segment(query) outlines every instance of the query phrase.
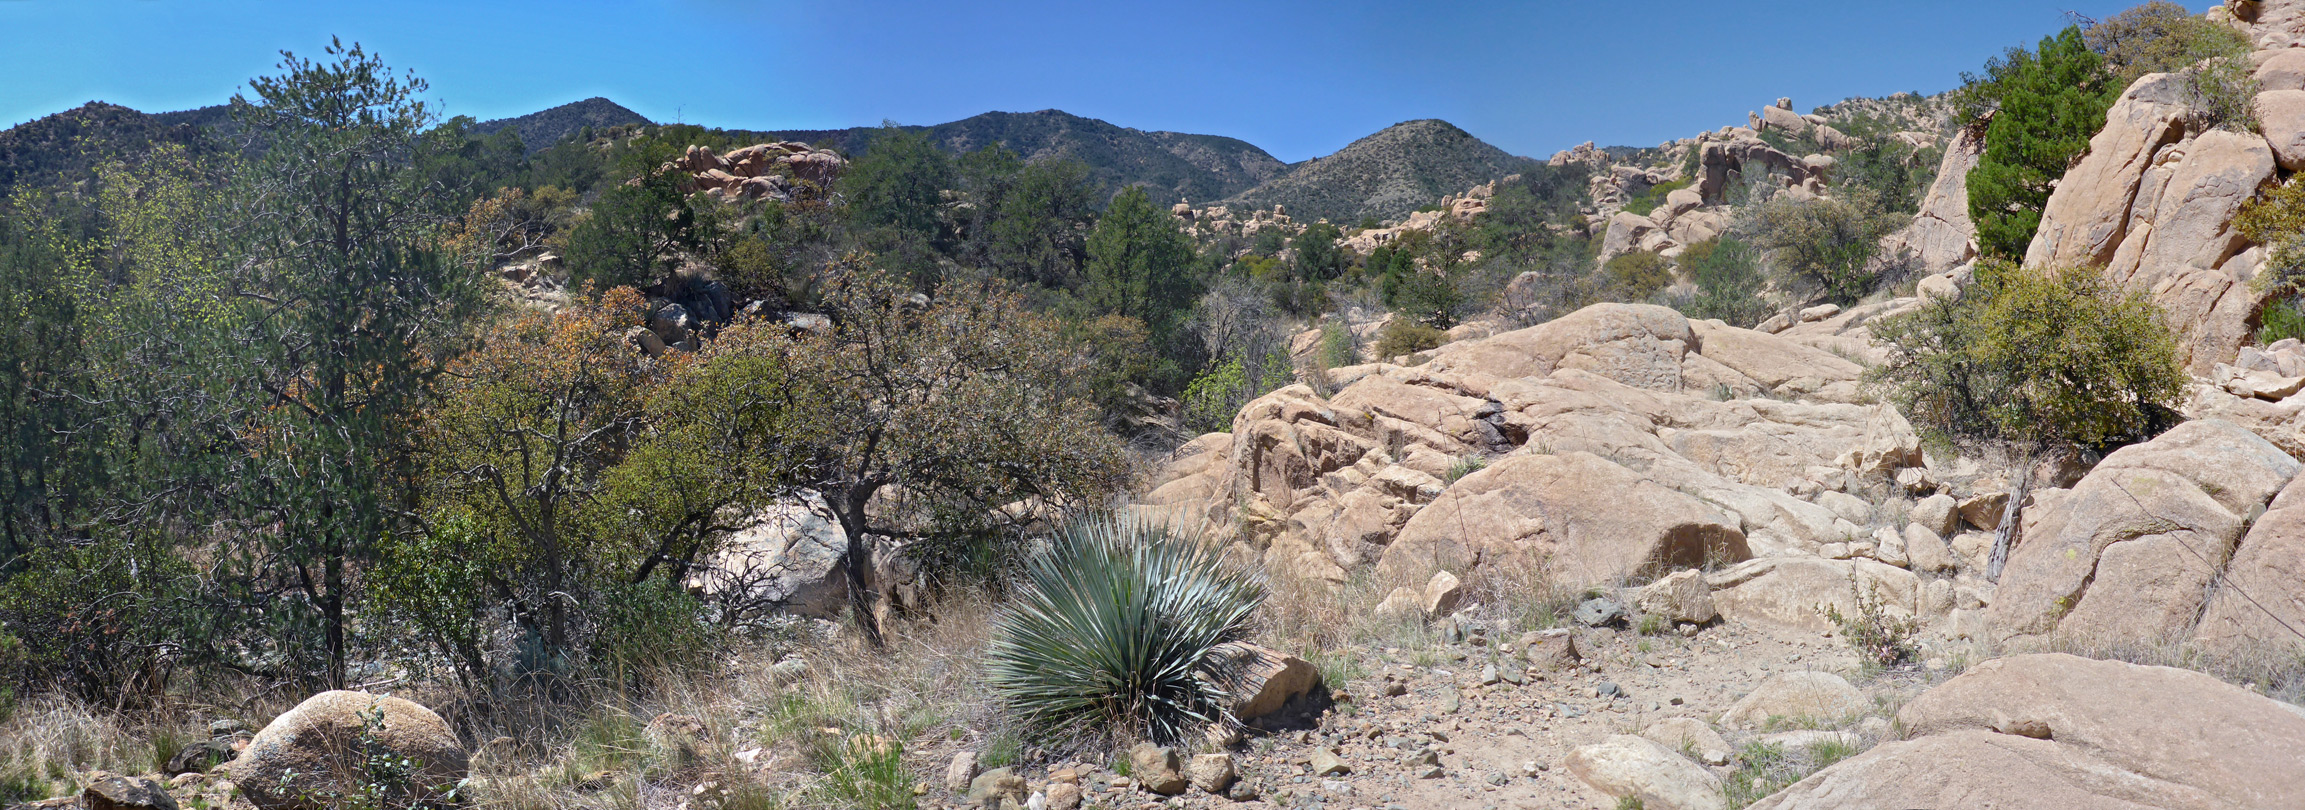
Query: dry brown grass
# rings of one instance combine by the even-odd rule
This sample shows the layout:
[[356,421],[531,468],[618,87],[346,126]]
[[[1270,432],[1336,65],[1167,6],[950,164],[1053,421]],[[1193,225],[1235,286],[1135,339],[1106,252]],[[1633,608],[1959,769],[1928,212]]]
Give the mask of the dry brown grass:
[[38,696],[17,705],[0,720],[0,805],[65,795],[78,789],[81,775],[99,770],[128,774],[156,773],[185,743],[207,738],[204,721],[196,724],[189,712],[162,709],[125,716],[60,696]]
[[2305,647],[2298,644],[2261,644],[2233,650],[2210,650],[2186,641],[2151,642],[2114,642],[2062,634],[2010,645],[2001,653],[2061,652],[2089,658],[2194,670],[2293,705],[2305,705]]

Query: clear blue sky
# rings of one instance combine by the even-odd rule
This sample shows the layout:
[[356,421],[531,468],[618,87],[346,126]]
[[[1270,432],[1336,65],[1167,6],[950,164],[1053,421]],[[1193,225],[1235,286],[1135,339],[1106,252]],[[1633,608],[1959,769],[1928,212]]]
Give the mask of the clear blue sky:
[[1400,120],[1442,117],[1513,153],[1542,157],[1578,143],[1650,145],[1733,122],[1779,96],[1791,96],[1801,110],[1850,96],[1943,91],[2010,44],[2030,43],[2064,25],[2064,8],[2103,18],[2135,3],[2128,0],[1760,0],[1312,2],[1225,1],[903,2],[899,0],[556,0],[552,2],[244,0],[0,0],[0,127],[101,99],[152,112],[221,103],[253,76],[271,72],[279,49],[316,54],[335,33],[425,77],[449,114],[502,118],[600,94],[655,120],[752,129],[830,128],[880,123],[934,124],[987,111],[1057,108],[1131,127],[1238,136],[1290,162],[1316,157]]

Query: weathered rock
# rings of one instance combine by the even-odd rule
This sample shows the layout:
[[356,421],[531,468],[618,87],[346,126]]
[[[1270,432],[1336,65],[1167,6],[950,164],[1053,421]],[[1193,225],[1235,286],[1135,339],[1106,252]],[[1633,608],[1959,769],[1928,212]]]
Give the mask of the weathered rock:
[[2277,160],[2283,169],[2294,172],[2305,168],[2305,88],[2263,91],[2254,100],[2253,108],[2259,119],[2262,129]]
[[1547,572],[1555,582],[1572,587],[1609,583],[1675,567],[1745,559],[1751,555],[1737,520],[1702,502],[1590,453],[1575,452],[1562,455],[1513,455],[1459,480],[1450,490],[1451,496],[1434,502],[1411,519],[1381,558],[1379,573],[1399,581],[1439,570],[1470,570],[1474,564],[1512,564]]
[[2238,544],[2193,635],[2203,646],[2228,653],[2260,653],[2272,650],[2305,648],[2305,639],[2297,634],[2305,631],[2305,475],[2288,482],[2264,514],[2256,519]]
[[215,740],[200,740],[186,744],[171,756],[162,771],[164,776],[173,776],[186,773],[203,773],[234,758],[236,753],[229,744]]
[[1232,708],[1235,717],[1244,721],[1254,720],[1279,710],[1289,702],[1317,688],[1321,682],[1319,670],[1301,658],[1246,642],[1230,642],[1219,647],[1215,654],[1229,659],[1233,668],[1240,673],[1238,680],[1229,686],[1228,692],[1235,696]]
[[1581,369],[1637,387],[1665,391],[1679,390],[1682,359],[1697,345],[1688,320],[1673,309],[1643,304],[1596,304],[1541,325],[1498,335],[1487,340],[1443,346],[1426,366],[1435,371],[1470,371],[1501,378],[1543,376],[1561,368]]
[[1188,778],[1193,787],[1206,793],[1223,795],[1238,778],[1233,757],[1225,752],[1195,755],[1188,766]]
[[2229,421],[2200,420],[2184,423],[2153,440],[2111,453],[2067,494],[2027,511],[2023,538],[2011,554],[1986,616],[2008,634],[2041,634],[2054,630],[2107,642],[2161,642],[2189,636],[2249,519],[2305,467],[2266,441]]
[[1576,647],[1573,634],[1564,628],[1550,631],[1525,633],[1521,640],[1522,654],[1534,666],[1547,671],[1559,671],[1576,666],[1582,659]]
[[1140,743],[1130,749],[1131,776],[1145,790],[1162,795],[1176,795],[1184,792],[1190,784],[1182,769],[1182,763],[1176,749]]
[[91,782],[82,792],[82,804],[86,810],[177,810],[177,803],[161,784],[150,779],[125,777],[115,775]]
[[846,551],[846,537],[822,500],[814,495],[799,501],[761,508],[745,528],[733,533],[718,553],[689,576],[689,585],[715,597],[740,597],[783,606],[782,610],[796,615],[837,619],[849,606],[847,576],[839,563]]
[[[1951,285],[1950,277],[1939,275],[1974,260],[1978,255],[1974,222],[1970,219],[1966,178],[1979,162],[1983,149],[1983,128],[1963,128],[1946,148],[1936,176],[1915,217],[1908,225],[1885,240],[1885,254],[1890,255],[1905,254],[1916,260],[1922,273],[1931,274],[1929,279],[1945,279],[1943,286]],[[1949,290],[1940,288],[1933,293],[1958,295],[1957,288]],[[1932,295],[1925,278],[1922,293],[1926,297]]]
[[2180,347],[2189,368],[2200,374],[2229,359],[2248,338],[2259,299],[2246,282],[2259,260],[2232,225],[2240,206],[2275,178],[2278,163],[2264,136],[2219,130],[2195,133],[2191,79],[2178,74],[2151,74],[2134,83],[2108,114],[2108,125],[2091,142],[2089,153],[2062,179],[2050,199],[2025,262],[2032,267],[2104,266],[2108,278],[2130,288],[2148,290],[2182,332]]
[[1990,660],[1911,701],[1897,715],[1912,740],[1883,745],[1825,770],[1754,806],[1757,810],[1805,810],[1847,807],[2179,808],[2305,807],[2305,712],[2194,672],[2049,654]]
[[1577,748],[1566,757],[1566,766],[1579,780],[1612,797],[1638,799],[1643,807],[1658,810],[1719,810],[1726,807],[1719,778],[1697,764],[1653,740],[1627,735],[1615,735],[1598,744]]
[[945,775],[945,788],[954,793],[964,793],[968,791],[978,775],[978,754],[973,751],[963,751],[956,753],[948,765]]
[[1780,557],[1757,559],[1709,576],[1713,602],[1722,615],[1732,622],[1769,624],[1820,632],[1834,629],[1825,612],[1828,607],[1846,616],[1858,615],[1858,595],[1864,592],[1877,599],[1886,613],[1895,616],[1911,616],[1919,586],[1917,577],[1909,571],[1870,559],[1820,559],[1809,557]]
[[1947,543],[1933,531],[1918,523],[1908,524],[1904,532],[1904,549],[1909,561],[1909,569],[1925,573],[1951,573],[1957,569],[1956,558]]
[[1684,752],[1707,764],[1725,763],[1733,752],[1728,742],[1716,731],[1702,720],[1689,717],[1677,717],[1656,721],[1642,731],[1642,736],[1675,751]]
[[1735,702],[1719,719],[1720,726],[1732,729],[1754,729],[1768,726],[1772,718],[1840,722],[1865,712],[1870,706],[1863,694],[1846,680],[1832,673],[1813,671],[1799,671],[1779,674],[1763,682],[1751,693]]
[[1831,352],[1754,331],[1733,328],[1706,321],[1694,321],[1691,326],[1702,345],[1701,354],[1772,389],[1803,379],[1816,379],[1819,385],[1831,381],[1855,381],[1863,375],[1861,367]]
[[1624,607],[1613,599],[1603,598],[1593,598],[1580,603],[1572,613],[1572,618],[1580,624],[1589,627],[1600,627],[1625,620],[1628,614]]
[[1700,571],[1684,570],[1666,576],[1644,587],[1640,592],[1637,603],[1643,613],[1661,616],[1669,621],[1702,624],[1710,622],[1719,615],[1712,601],[1709,587]]
[[1309,765],[1313,775],[1322,777],[1344,775],[1352,772],[1351,767],[1333,751],[1323,748],[1316,748],[1309,753]]
[[1029,792],[1029,785],[1023,777],[1016,774],[1012,768],[1004,767],[985,771],[973,779],[968,786],[967,799],[970,804],[989,808],[997,807],[1005,800],[1023,801]]
[[1955,499],[1948,495],[1940,493],[1922,499],[1915,503],[1909,518],[1910,524],[1923,527],[1941,537],[1952,535],[1959,527],[1960,516]]
[[351,691],[327,691],[312,697],[267,724],[229,766],[233,780],[252,804],[261,809],[324,810],[336,797],[349,796],[365,784],[366,752],[381,753],[415,763],[406,785],[391,787],[392,801],[438,800],[467,775],[468,755],[446,723],[429,709],[404,699]]

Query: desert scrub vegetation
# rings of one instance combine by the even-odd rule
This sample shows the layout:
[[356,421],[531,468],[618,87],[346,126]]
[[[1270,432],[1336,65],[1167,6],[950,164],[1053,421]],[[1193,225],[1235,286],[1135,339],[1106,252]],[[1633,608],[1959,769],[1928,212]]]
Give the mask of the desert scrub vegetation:
[[1174,744],[1212,723],[1228,723],[1221,684],[1233,678],[1218,647],[1247,637],[1251,617],[1266,595],[1262,577],[1224,559],[1221,550],[1199,538],[1176,533],[1165,526],[1127,517],[1091,515],[1071,519],[1057,530],[1048,549],[1025,562],[1021,591],[996,619],[994,636],[986,651],[986,679],[993,691],[1046,743],[1082,742],[1083,734]]

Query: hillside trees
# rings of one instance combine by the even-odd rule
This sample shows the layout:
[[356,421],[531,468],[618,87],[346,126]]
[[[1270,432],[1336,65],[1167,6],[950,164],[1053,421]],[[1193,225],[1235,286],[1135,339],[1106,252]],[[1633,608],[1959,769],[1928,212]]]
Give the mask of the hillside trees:
[[1097,201],[1102,197],[1085,164],[1060,158],[1026,163],[1004,146],[994,145],[962,157],[959,170],[973,205],[963,226],[965,237],[961,257],[1000,277],[1053,290],[1071,290],[1081,282],[1081,269],[1086,261],[1086,236],[1095,217]]
[[1838,196],[1799,201],[1783,194],[1753,208],[1750,226],[1752,244],[1768,253],[1777,270],[1785,276],[1788,286],[1842,305],[1853,304],[1872,291],[1880,279],[1876,278],[1882,238],[1905,224],[1911,218],[1881,210],[1878,198],[1863,188],[1845,188]]
[[452,199],[421,170],[431,156],[454,145],[431,128],[436,117],[417,97],[427,85],[411,75],[394,75],[372,54],[336,43],[317,62],[283,52],[282,75],[251,79],[255,100],[235,96],[233,109],[245,126],[269,139],[270,147],[238,182],[237,248],[246,253],[230,294],[258,302],[243,337],[256,349],[249,372],[272,402],[253,431],[263,450],[240,457],[231,473],[247,483],[236,500],[239,513],[277,523],[245,562],[290,577],[302,598],[279,605],[293,612],[311,611],[324,637],[326,683],[345,685],[352,567],[370,556],[377,540],[404,526],[405,501],[397,495],[413,471],[405,420],[419,409],[445,359],[462,346],[460,330],[485,305],[477,273],[437,252],[432,229],[454,212]]
[[618,164],[632,179],[606,188],[568,232],[566,258],[573,284],[593,283],[603,288],[624,285],[647,286],[666,270],[679,251],[701,249],[713,237],[711,220],[700,221],[698,208],[709,203],[692,204],[683,190],[686,174],[665,164],[679,154],[672,141],[659,138],[640,139],[618,159]]
[[910,541],[915,559],[952,560],[973,553],[964,542],[1018,501],[1037,509],[1097,502],[1124,484],[1119,445],[1099,429],[1053,321],[1024,309],[1021,299],[1004,285],[940,289],[935,296],[916,296],[886,274],[851,259],[832,271],[826,295],[834,328],[781,342],[758,330],[733,330],[721,338],[726,356],[766,356],[778,359],[757,369],[781,368],[791,388],[778,423],[806,461],[801,477],[808,489],[822,493],[849,541],[842,559],[856,616],[868,639],[879,644],[881,610],[875,560],[885,542]]
[[2187,381],[2160,309],[2141,291],[2120,289],[2093,268],[2032,270],[2006,261],[1979,263],[1975,282],[1957,299],[1934,299],[1915,312],[1879,323],[1872,331],[1891,351],[1890,360],[1873,373],[1927,439],[1956,447],[2005,451],[2022,458],[2010,502],[1992,553],[1988,576],[1996,579],[2007,554],[2036,460],[2048,455],[2098,451],[2146,438],[2176,421],[2172,407]]
[[2106,113],[2123,88],[2104,66],[2104,59],[2088,47],[2079,28],[2070,28],[2042,40],[2034,52],[2015,47],[1987,64],[1984,76],[1968,76],[1962,92],[1964,109],[1977,121],[1989,116],[1983,153],[1968,178],[1970,214],[1977,227],[1980,249],[1988,256],[2021,259],[2038,227],[2055,180],[2062,176],[2071,160],[2087,148],[2089,139],[2104,125]]

